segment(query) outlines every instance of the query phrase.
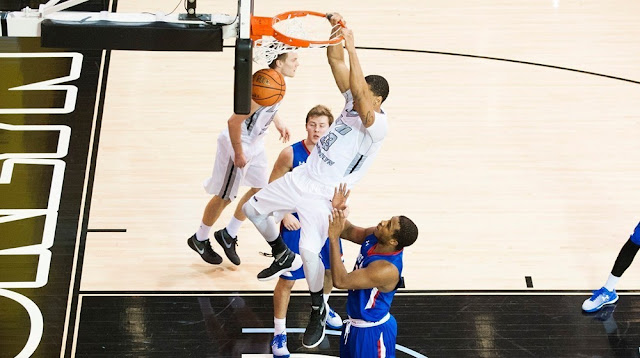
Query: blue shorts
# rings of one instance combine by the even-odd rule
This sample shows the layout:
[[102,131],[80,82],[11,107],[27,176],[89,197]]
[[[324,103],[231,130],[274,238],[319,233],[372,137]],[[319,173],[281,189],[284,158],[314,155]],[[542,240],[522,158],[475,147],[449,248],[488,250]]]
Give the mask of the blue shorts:
[[343,327],[340,343],[340,358],[396,358],[395,350],[397,333],[397,322],[392,315],[387,322],[377,326],[360,328],[351,326],[345,343],[345,335],[346,323]]
[[640,245],[640,224],[639,222],[637,226],[636,226],[634,231],[630,238],[631,241],[637,245]]
[[[300,230],[291,231],[281,226],[281,235],[283,240],[292,251],[298,254],[300,253],[299,248],[300,234]],[[327,239],[320,253],[320,257],[326,270],[330,270],[330,241]],[[293,280],[304,279],[305,275],[302,267],[297,270],[284,273],[280,277],[287,280]],[[340,240],[340,251],[342,255],[342,244]]]

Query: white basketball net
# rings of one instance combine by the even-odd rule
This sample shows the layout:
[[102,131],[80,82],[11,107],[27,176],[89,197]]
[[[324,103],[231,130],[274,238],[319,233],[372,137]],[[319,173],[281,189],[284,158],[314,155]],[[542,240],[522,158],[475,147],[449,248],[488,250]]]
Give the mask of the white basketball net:
[[[339,26],[333,28],[327,19],[322,17],[311,15],[292,17],[277,22],[272,26],[277,31],[289,37],[314,41],[326,41],[339,31]],[[299,48],[281,42],[270,36],[264,36],[260,39],[254,41],[253,60],[262,65],[267,66],[281,54],[297,50]],[[309,48],[326,48],[331,44],[310,44]]]

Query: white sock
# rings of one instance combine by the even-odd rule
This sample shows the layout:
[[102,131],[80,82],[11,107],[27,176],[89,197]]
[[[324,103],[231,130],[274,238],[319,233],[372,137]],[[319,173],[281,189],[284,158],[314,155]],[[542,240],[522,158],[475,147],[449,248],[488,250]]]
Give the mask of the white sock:
[[208,240],[208,236],[212,226],[208,226],[201,222],[200,226],[196,233],[196,237],[198,241],[204,241]]
[[617,277],[612,274],[610,274],[604,286],[607,290],[612,291],[616,288],[615,287],[620,279],[620,277]]
[[328,304],[328,302],[330,295],[331,294],[323,294],[323,296],[325,304],[329,305]]
[[277,335],[282,334],[286,334],[286,318],[280,319],[274,317],[274,336]]
[[238,233],[239,229],[243,222],[239,220],[234,217],[232,217],[228,224],[227,223],[226,229],[229,234],[232,238],[236,238]]

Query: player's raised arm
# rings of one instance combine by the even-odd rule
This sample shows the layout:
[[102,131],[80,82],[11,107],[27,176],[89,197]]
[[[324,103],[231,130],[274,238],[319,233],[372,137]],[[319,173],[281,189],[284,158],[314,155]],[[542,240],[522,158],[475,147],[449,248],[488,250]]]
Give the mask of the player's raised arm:
[[[349,70],[345,63],[344,52],[342,45],[342,43],[326,47],[328,60],[330,66],[336,83],[342,94],[349,89]],[[340,34],[339,28],[345,23],[341,15],[337,13],[330,13],[326,15],[332,26],[332,33],[330,38],[334,38]]]
[[[362,244],[367,236],[373,234],[375,227],[364,228],[354,225],[346,219],[344,210],[334,209],[332,215],[329,219],[329,230],[328,234],[329,238],[334,237],[337,239],[340,238],[353,242],[357,244]],[[341,214],[341,216],[336,216],[337,212]]]
[[349,62],[350,66],[349,77],[349,86],[354,99],[354,108],[358,113],[365,127],[370,127],[375,122],[375,107],[383,101],[375,98],[366,81],[359,62],[354,42],[353,32],[349,29],[343,27],[342,32],[345,42],[345,46],[349,55]]
[[377,261],[362,269],[355,270],[349,273],[347,272],[345,267],[341,260],[340,250],[338,242],[340,236],[351,241],[360,243],[364,242],[364,238],[374,232],[373,228],[365,229],[350,224],[346,219],[343,210],[333,209],[332,215],[329,219],[329,231],[331,270],[334,286],[338,288],[354,290],[379,287],[384,291],[390,290],[395,284],[399,276],[398,270],[393,264],[383,261]]

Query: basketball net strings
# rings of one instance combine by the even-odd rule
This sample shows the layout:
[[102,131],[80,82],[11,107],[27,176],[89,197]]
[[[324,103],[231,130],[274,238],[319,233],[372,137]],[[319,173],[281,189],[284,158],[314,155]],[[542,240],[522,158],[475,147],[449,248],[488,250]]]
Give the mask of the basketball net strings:
[[[281,54],[297,50],[298,47],[288,45],[270,36],[266,36],[255,41],[253,61],[267,66]],[[315,33],[305,27],[305,18],[313,18],[308,15],[300,17],[290,17],[285,20],[280,21],[275,24],[280,28],[279,31],[286,36],[295,38],[306,39],[313,38]],[[340,24],[333,27],[329,37],[331,39],[337,36],[341,28]],[[327,48],[330,44],[310,44],[309,48]],[[336,45],[341,43],[331,44]]]

